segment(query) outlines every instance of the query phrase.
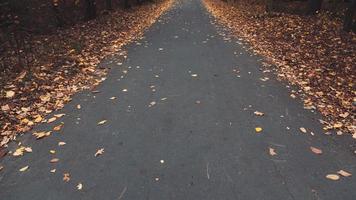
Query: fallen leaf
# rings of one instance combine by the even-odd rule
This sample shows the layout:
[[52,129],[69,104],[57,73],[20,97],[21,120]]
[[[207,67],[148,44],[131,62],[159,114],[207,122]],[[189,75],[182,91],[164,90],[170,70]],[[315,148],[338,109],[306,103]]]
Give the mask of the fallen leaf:
[[46,131],[48,132],[43,131],[41,132],[34,132],[33,134],[36,138],[37,139],[41,139],[50,135],[51,133],[51,131]]
[[348,177],[353,175],[352,174],[348,172],[343,170],[339,170],[337,173],[344,177]]
[[54,158],[50,160],[50,163],[56,163],[60,160],[58,158]]
[[129,91],[126,89],[121,90],[124,92],[125,92]]
[[102,125],[106,123],[107,121],[108,120],[103,120],[97,123],[98,125]]
[[41,117],[40,115],[36,117],[34,121],[34,122],[38,123],[42,121],[43,120],[42,115]]
[[255,129],[256,133],[260,133],[263,129],[260,127],[256,127]]
[[1,110],[3,111],[7,111],[11,109],[10,108],[8,104],[1,106]]
[[51,169],[50,171],[51,173],[55,173],[56,171],[56,169]]
[[109,99],[113,100],[117,98],[116,97],[112,97]]
[[307,133],[307,131],[304,127],[300,127],[299,130],[304,133]]
[[104,152],[104,148],[100,148],[102,149],[98,149],[94,156],[96,157],[103,154]]
[[274,156],[278,154],[274,151],[276,150],[270,147],[269,148],[269,154],[272,156]]
[[59,141],[58,146],[62,146],[66,144],[65,142],[60,142]]
[[197,77],[199,75],[195,74],[191,74],[192,77]]
[[263,116],[265,114],[262,112],[256,111],[253,113],[257,116]]
[[20,167],[19,171],[22,172],[26,171],[29,167],[30,166],[26,166],[21,168]]
[[57,152],[55,150],[51,150],[49,151],[51,154],[55,154]]
[[63,181],[65,182],[69,182],[70,180],[70,174],[68,173],[64,173],[63,176]]
[[76,186],[78,190],[82,190],[83,186],[83,184],[82,183],[78,183],[78,185]]
[[15,93],[16,92],[9,90],[11,91],[6,91],[6,98],[10,98],[14,97]]
[[29,153],[33,152],[32,151],[32,148],[30,147],[25,147],[24,150]]
[[340,176],[336,174],[329,174],[325,176],[327,177],[325,178],[332,180],[334,180],[335,181],[340,179]]
[[56,126],[52,129],[55,131],[57,131],[61,130],[62,126],[63,128],[63,124],[60,124]]
[[3,166],[0,166],[0,171],[1,171],[5,168]]
[[22,147],[18,148],[14,151],[13,156],[16,157],[22,156],[24,153],[25,147]]
[[58,118],[54,117],[53,117],[49,119],[48,118],[47,123],[55,122],[54,121]]
[[157,102],[154,101],[150,102],[150,103],[148,107],[152,107],[153,106],[157,104],[155,103]]
[[54,116],[58,118],[60,118],[66,115],[63,113],[60,114],[55,114]]
[[81,105],[79,104],[75,107],[77,107],[77,109],[81,109]]
[[322,150],[311,146],[310,148],[313,153],[318,154],[322,154]]

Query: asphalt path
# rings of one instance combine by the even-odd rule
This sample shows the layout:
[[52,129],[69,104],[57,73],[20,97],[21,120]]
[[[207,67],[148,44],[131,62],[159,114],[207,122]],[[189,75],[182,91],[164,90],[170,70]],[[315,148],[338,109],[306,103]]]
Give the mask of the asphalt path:
[[[58,112],[67,114],[54,124],[40,124],[34,130],[50,130],[61,121],[65,124],[61,131],[41,140],[35,140],[30,133],[19,138],[23,145],[32,146],[33,152],[18,158],[7,156],[0,162],[5,168],[0,173],[0,200],[6,200],[102,200],[282,200],[356,200],[356,182],[354,177],[341,177],[335,182],[324,177],[342,170],[356,173],[356,162],[352,147],[352,138],[345,136],[326,136],[318,119],[322,118],[318,113],[304,109],[301,101],[290,97],[291,88],[276,80],[275,75],[261,67],[263,58],[248,51],[248,46],[239,40],[229,38],[211,22],[212,18],[199,0],[184,0],[177,3],[146,32],[144,38],[127,46],[128,56],[122,65],[106,60],[100,64],[110,69],[107,79],[97,87],[98,93],[87,91],[76,94],[71,102]],[[319,156],[311,151],[310,146],[323,150]],[[63,181],[63,173],[68,173],[71,178],[68,182]],[[104,154],[95,157],[96,150],[104,148]],[[30,169],[19,173],[20,168],[27,165]],[[255,116],[254,111],[264,112],[264,116]],[[58,163],[50,163],[51,158],[59,158]],[[255,127],[261,127],[262,131],[256,134]],[[97,125],[101,120],[108,120],[103,125]],[[83,184],[80,191],[76,187],[79,183]],[[300,127],[304,127],[308,133],[301,132]],[[58,146],[58,142],[66,142],[64,146]],[[56,154],[50,154],[49,150],[55,150]],[[82,109],[76,109],[79,103]],[[51,174],[50,169],[57,169]],[[276,154],[270,152],[271,147]]]

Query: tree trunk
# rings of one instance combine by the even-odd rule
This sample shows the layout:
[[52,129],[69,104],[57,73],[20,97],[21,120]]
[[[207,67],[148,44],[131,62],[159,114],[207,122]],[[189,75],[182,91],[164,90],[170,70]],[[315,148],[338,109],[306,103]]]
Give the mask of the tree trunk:
[[352,28],[353,30],[354,32],[355,30],[356,25],[356,21],[354,22],[353,18],[355,13],[356,7],[356,0],[352,0],[347,10],[346,11],[344,20],[343,29],[346,31],[351,31]]
[[308,12],[307,13],[311,15],[313,15],[317,13],[317,10],[318,12],[321,8],[322,4],[322,0],[308,0],[309,8]]
[[110,10],[109,11],[113,10],[112,4],[112,0],[106,0],[106,10]]
[[129,3],[129,0],[124,0],[124,7],[128,9],[128,8],[132,8],[131,7]]
[[273,12],[275,9],[275,0],[266,0],[266,6],[265,10],[266,8],[266,12]]
[[86,19],[89,20],[94,19],[96,16],[96,4],[95,0],[86,0]]
[[53,3],[52,7],[55,15],[56,25],[59,27],[63,27],[64,23],[64,21],[60,13],[59,8],[58,1],[53,1]]

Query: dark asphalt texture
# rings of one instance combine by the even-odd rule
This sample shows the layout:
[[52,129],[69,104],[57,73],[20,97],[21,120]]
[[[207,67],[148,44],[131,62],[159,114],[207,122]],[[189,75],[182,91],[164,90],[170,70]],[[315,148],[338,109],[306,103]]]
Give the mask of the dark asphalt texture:
[[[45,124],[37,126],[35,130],[50,130],[62,120],[65,127],[58,133],[37,141],[29,134],[19,138],[25,146],[31,146],[34,150],[20,158],[7,156],[0,162],[5,168],[0,173],[0,200],[9,200],[174,200],[356,200],[356,182],[354,177],[343,177],[338,181],[327,180],[324,176],[342,169],[356,174],[356,160],[351,148],[352,138],[345,136],[326,136],[318,120],[320,115],[304,109],[301,101],[290,97],[290,89],[285,84],[277,81],[272,73],[262,73],[261,57],[253,55],[238,41],[225,39],[218,32],[218,28],[210,23],[210,16],[199,0],[184,0],[178,3],[145,33],[145,38],[128,46],[128,57],[121,66],[104,60],[102,66],[111,68],[107,79],[97,89],[101,93],[80,92],[61,112],[68,114],[51,125]],[[322,149],[323,155],[316,155],[310,151],[310,145]],[[95,151],[100,148],[106,148],[103,155],[94,158]],[[313,131],[315,135],[300,133],[300,127]],[[67,171],[72,179],[66,183],[61,179]],[[272,157],[268,152],[269,147],[274,148],[278,154]],[[256,110],[264,112],[266,116],[258,117],[253,114]],[[18,172],[20,168],[27,165],[31,167],[25,172]],[[49,163],[50,158],[60,158],[59,163]],[[263,128],[262,133],[256,134],[254,129],[258,126]],[[75,187],[80,181],[84,186],[80,192]],[[105,119],[107,123],[98,127],[97,122]],[[265,82],[259,79],[267,76],[271,79]],[[58,146],[58,141],[65,141],[66,145]],[[50,149],[56,150],[56,156],[49,153]],[[57,168],[56,173],[49,173],[52,168]],[[80,111],[76,107],[77,103],[81,105]],[[117,96],[116,100],[109,100],[113,96]],[[157,104],[149,107],[153,100]]]

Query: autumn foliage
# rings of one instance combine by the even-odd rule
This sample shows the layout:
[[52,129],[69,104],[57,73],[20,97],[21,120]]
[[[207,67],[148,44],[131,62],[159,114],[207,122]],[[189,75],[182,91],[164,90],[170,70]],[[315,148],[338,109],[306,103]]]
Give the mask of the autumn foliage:
[[253,51],[266,57],[265,66],[270,69],[275,70],[279,78],[299,87],[297,91],[293,90],[291,96],[295,98],[298,95],[302,98],[306,109],[317,109],[324,117],[323,124],[326,132],[330,130],[334,129],[340,134],[347,132],[352,133],[356,138],[355,118],[354,111],[356,99],[355,100],[354,82],[356,75],[355,62],[356,64],[356,39],[355,34],[343,31],[343,23],[342,19],[331,16],[330,13],[322,12],[314,16],[300,15],[277,12],[265,12],[265,8],[263,4],[240,3],[229,3],[219,0],[204,0],[205,4],[208,10],[217,18],[218,22],[227,27],[232,34],[249,42]]

